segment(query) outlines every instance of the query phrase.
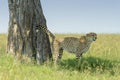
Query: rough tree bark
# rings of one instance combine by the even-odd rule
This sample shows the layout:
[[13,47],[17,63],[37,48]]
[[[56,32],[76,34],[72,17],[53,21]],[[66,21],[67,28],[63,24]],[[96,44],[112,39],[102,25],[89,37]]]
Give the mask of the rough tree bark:
[[33,58],[36,59],[38,64],[42,63],[47,60],[53,57],[51,52],[49,38],[48,36],[42,29],[37,32],[36,31],[35,29],[37,25],[45,25],[46,27],[46,20],[43,13],[41,5],[40,0],[8,0],[9,12],[9,25],[8,34],[7,51],[13,53],[17,58],[21,58],[21,54],[23,58],[23,54],[26,58],[26,59],[30,58],[29,59]]

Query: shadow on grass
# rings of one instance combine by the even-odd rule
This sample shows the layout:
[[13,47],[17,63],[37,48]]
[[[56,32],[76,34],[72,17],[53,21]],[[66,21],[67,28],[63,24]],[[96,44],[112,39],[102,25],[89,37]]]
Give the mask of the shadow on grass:
[[111,61],[106,59],[104,59],[93,57],[88,57],[84,58],[84,57],[79,60],[73,59],[62,60],[59,65],[61,67],[59,68],[72,70],[84,71],[82,72],[87,71],[89,71],[93,73],[96,72],[104,73],[105,72],[110,72],[110,74],[114,75],[115,73],[113,69],[115,66],[115,62],[118,63],[116,61],[112,61],[111,59]]

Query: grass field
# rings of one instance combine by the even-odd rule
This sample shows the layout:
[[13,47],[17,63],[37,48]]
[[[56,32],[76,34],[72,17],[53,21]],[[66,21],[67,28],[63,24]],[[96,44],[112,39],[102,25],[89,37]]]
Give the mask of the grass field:
[[[59,65],[43,64],[45,65],[27,64],[22,64],[14,60],[13,56],[10,55],[6,53],[6,35],[4,34],[0,34],[0,80],[120,80],[120,34],[99,34],[98,37],[97,41],[92,43],[91,47],[87,53],[83,55],[83,59],[82,57],[78,62],[75,60],[75,55],[71,54],[69,54],[66,52],[64,52],[62,60],[60,64]],[[56,35],[57,37],[72,36],[79,37],[79,35],[77,34],[65,34],[67,35],[62,34]]]

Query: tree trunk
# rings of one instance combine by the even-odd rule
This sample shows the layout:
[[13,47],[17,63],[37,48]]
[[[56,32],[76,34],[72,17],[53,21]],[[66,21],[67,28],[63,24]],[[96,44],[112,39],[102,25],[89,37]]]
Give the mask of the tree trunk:
[[18,58],[23,58],[23,54],[26,58],[24,59],[31,59],[33,58],[38,61],[37,62],[38,64],[42,63],[48,59],[52,58],[52,55],[50,45],[49,38],[48,36],[42,29],[37,32],[36,31],[36,26],[41,25],[45,25],[46,27],[46,20],[43,14],[42,8],[41,5],[40,0],[8,0],[9,8],[9,27],[8,34],[7,51],[13,53]]

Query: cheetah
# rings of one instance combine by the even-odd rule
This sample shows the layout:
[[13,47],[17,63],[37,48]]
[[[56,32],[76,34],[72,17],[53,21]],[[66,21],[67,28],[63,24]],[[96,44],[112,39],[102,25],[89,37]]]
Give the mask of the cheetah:
[[79,59],[82,55],[83,53],[87,52],[90,47],[91,44],[94,40],[95,42],[97,38],[97,34],[93,32],[87,34],[84,36],[79,37],[81,38],[70,37],[66,37],[62,40],[64,41],[61,41],[57,40],[58,44],[58,47],[54,47],[57,48],[56,52],[57,50],[56,55],[56,61],[60,60],[61,59],[63,54],[63,50],[68,51],[70,53],[72,53],[76,55],[76,59]]

